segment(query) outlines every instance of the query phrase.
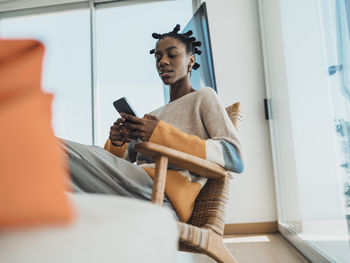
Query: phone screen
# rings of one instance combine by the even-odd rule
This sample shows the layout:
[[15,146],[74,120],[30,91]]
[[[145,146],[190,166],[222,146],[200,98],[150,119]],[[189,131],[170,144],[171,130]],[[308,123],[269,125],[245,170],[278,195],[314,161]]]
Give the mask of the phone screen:
[[135,111],[129,103],[127,99],[124,97],[121,98],[113,102],[113,104],[117,111],[120,113],[124,112],[125,113],[136,116],[137,118],[137,115]]

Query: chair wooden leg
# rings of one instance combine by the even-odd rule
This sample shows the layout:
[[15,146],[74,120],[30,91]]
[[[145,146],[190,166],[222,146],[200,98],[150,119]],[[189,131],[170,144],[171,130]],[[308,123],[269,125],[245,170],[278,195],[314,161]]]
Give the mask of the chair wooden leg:
[[166,175],[168,163],[168,158],[165,156],[158,156],[154,158],[155,160],[156,167],[155,171],[155,175],[153,187],[152,192],[151,202],[161,206],[163,204]]
[[219,235],[211,231],[209,233],[209,238],[208,249],[206,252],[206,254],[215,260],[220,263],[238,263],[237,259],[233,256],[233,255],[227,248],[223,242],[222,236]]

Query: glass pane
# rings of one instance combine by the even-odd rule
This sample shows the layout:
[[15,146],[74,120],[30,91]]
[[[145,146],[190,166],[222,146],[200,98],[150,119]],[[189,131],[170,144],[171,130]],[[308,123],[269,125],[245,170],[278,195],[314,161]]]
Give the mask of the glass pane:
[[[346,133],[350,130],[348,125],[350,118],[350,104],[340,86],[339,74],[329,75],[329,66],[334,65],[335,71],[339,70],[337,35],[336,1],[330,1],[312,0],[308,1],[298,0],[292,1],[282,0],[280,5],[287,83],[286,87],[275,87],[271,95],[272,107],[274,119],[270,123],[273,132],[275,163],[278,178],[277,182],[280,205],[279,221],[285,227],[291,230],[296,237],[336,262],[350,262],[349,234],[347,218],[348,210],[345,189],[349,168],[349,138]],[[344,3],[349,0],[338,0]],[[349,35],[347,31],[347,41]]]
[[150,35],[154,32],[169,32],[179,23],[183,29],[192,16],[192,0],[179,0],[177,1],[158,1],[149,3],[114,6],[115,7],[103,8],[102,4],[97,6],[96,17],[97,43],[97,70],[98,92],[98,104],[97,102],[98,116],[96,122],[97,128],[97,145],[102,146],[108,137],[110,127],[119,116],[112,104],[116,99],[125,96],[129,101],[140,117],[164,104],[162,83],[156,71],[154,55],[150,55],[149,51],[155,47],[156,40]]
[[54,94],[52,122],[56,136],[82,143],[91,144],[92,140],[91,79],[90,46],[89,9],[71,11],[7,18],[0,21],[0,36],[4,38],[34,38],[39,40],[44,44],[46,49],[43,63],[42,84],[43,90]]
[[[334,131],[336,135],[337,168],[340,197],[341,207],[345,209],[342,211],[342,216],[345,215],[344,229],[348,228],[348,236],[343,240],[350,245],[350,85],[350,17],[350,4],[348,0],[338,0],[331,3],[326,1],[322,1],[323,28],[324,27],[328,69],[328,85],[333,108],[333,119]],[[349,250],[349,261],[350,263],[350,247]]]

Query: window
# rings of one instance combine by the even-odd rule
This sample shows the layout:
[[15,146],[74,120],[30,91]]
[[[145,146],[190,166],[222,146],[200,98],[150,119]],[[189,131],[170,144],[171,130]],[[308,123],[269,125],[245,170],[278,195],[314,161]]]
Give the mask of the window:
[[119,116],[112,105],[113,101],[123,96],[127,97],[136,110],[140,117],[164,104],[164,96],[162,83],[156,71],[154,57],[148,53],[155,46],[156,40],[150,35],[154,32],[167,32],[179,23],[183,29],[193,15],[192,0],[170,1],[118,1],[107,3],[95,3],[89,8],[87,3],[66,4],[23,10],[2,13],[0,17],[0,36],[6,38],[34,38],[40,40],[46,47],[43,66],[42,87],[44,91],[54,93],[53,110],[53,126],[56,136],[86,144],[93,144],[102,146],[108,137],[110,127]]
[[[349,159],[347,150],[349,146],[348,127],[346,123],[350,120],[349,102],[342,86],[341,75],[346,68],[345,64],[340,62],[338,54],[342,53],[344,45],[339,45],[339,26],[343,29],[348,28],[346,15],[345,0],[328,1],[324,0],[296,1],[280,0],[275,21],[270,20],[272,11],[266,8],[263,12],[269,12],[269,17],[264,13],[266,24],[270,23],[264,41],[271,41],[266,54],[269,59],[266,63],[268,74],[267,93],[271,102],[272,119],[270,121],[271,138],[273,151],[278,210],[279,230],[313,262],[350,262],[349,235],[349,210],[345,188],[349,176],[348,169]],[[349,30],[341,36],[349,41]],[[342,19],[339,19],[339,13],[343,13]],[[338,8],[340,3],[344,4],[342,8]],[[267,6],[261,1],[261,6]]]
[[78,10],[5,18],[0,21],[0,36],[4,38],[34,38],[40,40],[45,46],[45,52],[43,64],[42,83],[43,90],[54,94],[52,113],[52,121],[55,135],[59,137],[87,144],[92,144],[92,120],[91,97],[91,71],[90,48],[90,16],[89,9]]

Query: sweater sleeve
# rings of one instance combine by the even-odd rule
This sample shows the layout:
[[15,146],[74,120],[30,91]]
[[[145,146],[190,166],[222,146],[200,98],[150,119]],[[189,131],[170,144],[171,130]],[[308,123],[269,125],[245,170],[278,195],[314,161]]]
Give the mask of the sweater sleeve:
[[202,139],[197,136],[188,134],[183,132],[169,124],[163,121],[159,121],[151,136],[149,141],[163,145],[180,151],[194,155],[198,157],[212,161],[233,172],[240,173],[243,171],[243,163],[235,148],[229,143],[223,140],[216,140],[210,139],[206,140]]
[[237,130],[232,123],[222,103],[216,93],[210,88],[206,88],[203,93],[199,109],[202,121],[206,129],[210,139],[206,140],[206,159],[210,160],[222,166],[226,169],[238,173],[242,173],[244,169],[241,146]]
[[211,140],[223,140],[230,144],[235,148],[238,155],[242,157],[242,153],[240,141],[237,130],[232,123],[223,105],[223,104],[214,90],[210,88],[206,88],[203,93],[199,109],[201,115],[201,119]]
[[110,139],[108,139],[105,144],[104,147],[104,149],[110,152],[116,156],[120,158],[122,158],[129,161],[133,163],[134,162],[136,161],[136,155],[137,155],[133,148],[136,142],[134,139],[131,143],[126,143],[122,146],[115,146],[111,143]]
[[235,147],[230,143],[224,140],[217,140],[208,139],[206,142],[206,159],[215,162],[223,167],[227,170],[237,173],[242,173],[244,169],[244,165],[242,160]]

